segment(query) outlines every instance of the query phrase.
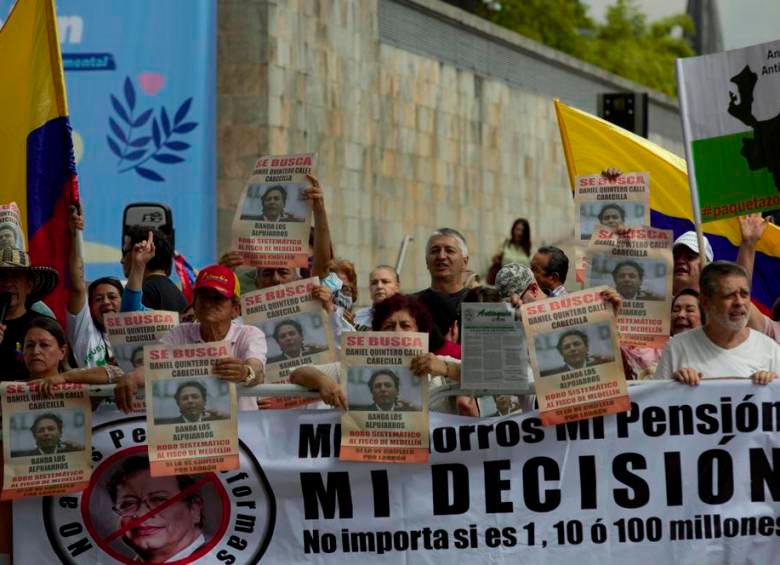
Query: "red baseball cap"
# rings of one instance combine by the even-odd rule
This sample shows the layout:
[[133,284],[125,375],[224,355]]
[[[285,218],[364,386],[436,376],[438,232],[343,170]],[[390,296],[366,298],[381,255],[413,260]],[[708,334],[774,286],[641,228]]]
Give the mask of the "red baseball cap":
[[213,289],[226,298],[234,299],[240,296],[240,287],[238,279],[235,273],[228,268],[222,265],[212,265],[199,271],[194,287],[195,291],[206,288]]

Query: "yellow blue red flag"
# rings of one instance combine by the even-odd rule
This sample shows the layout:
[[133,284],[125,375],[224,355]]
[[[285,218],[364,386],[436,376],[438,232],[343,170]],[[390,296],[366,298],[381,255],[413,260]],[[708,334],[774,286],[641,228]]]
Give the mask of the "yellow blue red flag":
[[[650,172],[650,193],[651,223],[654,227],[673,230],[676,237],[687,231],[695,229],[685,160],[649,141],[588,113],[576,109],[554,100],[569,174],[573,191],[575,177],[583,175],[598,174],[610,166],[625,171]],[[771,224],[758,244],[753,279],[753,298],[765,309],[772,306],[773,301],[780,293],[780,228]],[[703,229],[713,248],[716,259],[735,261],[741,240],[737,218],[704,223]]]
[[64,320],[67,295],[67,269],[71,238],[68,229],[69,207],[78,203],[78,190],[62,63],[58,37],[54,0],[18,0],[0,31],[0,76],[3,82],[0,91],[0,169],[3,179],[1,201],[18,203],[22,228],[27,234],[28,248],[34,265],[54,267],[60,274],[61,285],[45,300],[60,320]]

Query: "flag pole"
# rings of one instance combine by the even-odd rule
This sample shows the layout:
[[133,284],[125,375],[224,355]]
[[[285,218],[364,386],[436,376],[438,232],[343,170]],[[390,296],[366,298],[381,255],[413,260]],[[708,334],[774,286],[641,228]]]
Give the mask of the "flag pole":
[[687,174],[691,198],[691,202],[697,239],[698,243],[699,253],[702,269],[707,263],[707,259],[705,251],[703,230],[696,178],[695,164],[691,154],[691,145],[692,133],[690,129],[690,124],[687,118],[687,98],[685,95],[685,83],[683,73],[682,59],[678,58],[676,61],[676,71],[678,90],[678,97],[680,104],[681,121],[683,126],[685,155],[687,167]]

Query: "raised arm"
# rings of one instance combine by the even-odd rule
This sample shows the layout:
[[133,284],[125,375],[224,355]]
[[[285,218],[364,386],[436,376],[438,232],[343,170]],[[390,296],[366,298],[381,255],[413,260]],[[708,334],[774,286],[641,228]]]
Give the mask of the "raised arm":
[[82,311],[87,299],[87,285],[85,280],[83,254],[83,235],[84,223],[83,216],[76,207],[72,205],[69,223],[72,238],[69,261],[70,281],[71,285],[67,307],[70,314],[75,315]]
[[332,244],[327,215],[324,200],[323,191],[317,178],[312,175],[307,175],[307,177],[312,184],[310,188],[304,189],[303,198],[312,201],[314,222],[314,236],[313,257],[312,274],[321,278],[327,275],[327,266],[329,262],[333,257],[332,250]]
[[153,240],[153,233],[149,230],[147,240],[142,241],[135,244],[130,252],[132,254],[127,283],[122,297],[121,310],[123,312],[139,311],[148,310],[142,303],[143,296],[142,292],[145,269],[147,264],[155,255],[156,250]]
[[738,217],[742,240],[740,246],[736,262],[748,271],[748,278],[752,279],[757,244],[765,232],[768,225],[768,220],[762,217],[760,213]]
[[[741,235],[741,242],[736,261],[741,266],[747,271],[749,280],[752,280],[757,245],[767,228],[768,224],[768,220],[762,217],[760,213],[738,217]],[[749,326],[753,329],[764,333],[766,328],[766,316],[752,303],[750,307]]]

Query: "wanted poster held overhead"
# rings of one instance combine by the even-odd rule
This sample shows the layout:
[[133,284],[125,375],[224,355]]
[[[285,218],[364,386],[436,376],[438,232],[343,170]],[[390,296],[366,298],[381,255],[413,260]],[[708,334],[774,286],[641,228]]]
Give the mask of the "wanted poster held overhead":
[[597,225],[601,224],[614,229],[650,224],[649,188],[649,172],[632,172],[622,174],[613,179],[598,175],[577,176],[575,188],[575,233],[578,240],[585,241],[589,240]]
[[694,198],[697,194],[702,223],[751,213],[780,208],[780,40],[739,49],[708,55],[677,60],[677,77],[689,178]]
[[530,352],[541,419],[547,425],[556,424],[626,411],[630,406],[622,360],[617,337],[615,318],[612,308],[600,295],[607,287],[598,287],[563,296],[523,305],[522,316]]
[[239,252],[247,265],[263,267],[307,267],[312,210],[310,201],[303,200],[303,192],[310,185],[306,176],[315,169],[316,154],[299,154],[282,156],[263,156],[257,160],[252,174],[240,199],[233,223],[233,248]]

